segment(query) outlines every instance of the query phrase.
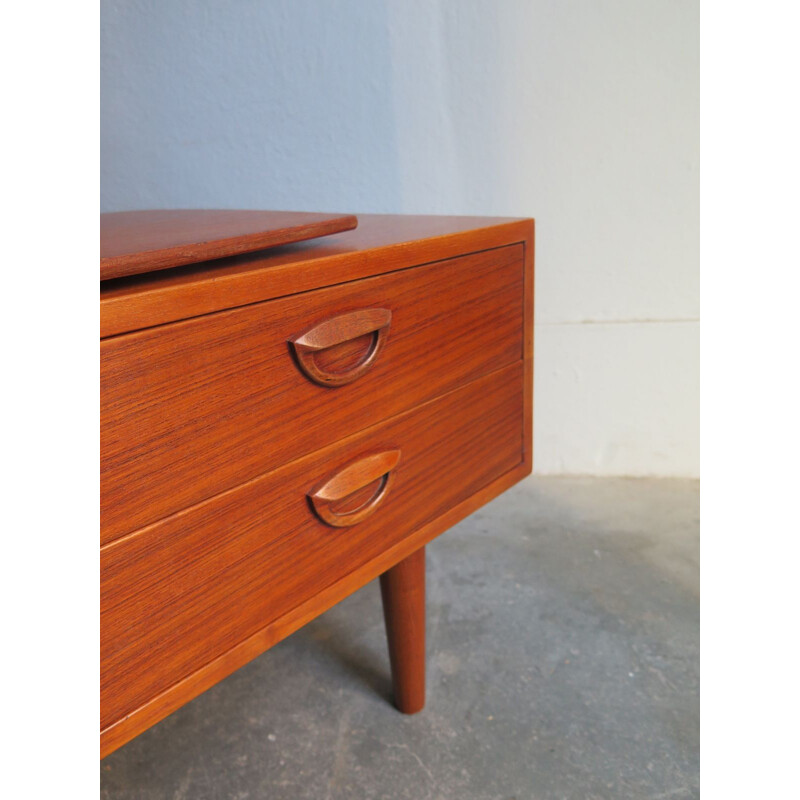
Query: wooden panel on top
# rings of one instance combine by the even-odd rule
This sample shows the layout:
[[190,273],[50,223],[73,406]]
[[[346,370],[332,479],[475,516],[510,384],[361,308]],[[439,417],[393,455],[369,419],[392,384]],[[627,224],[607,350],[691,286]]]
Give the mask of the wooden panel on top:
[[297,242],[354,229],[358,225],[356,216],[297,212],[245,210],[147,210],[101,214],[101,244],[100,281],[247,253],[279,245]]
[[525,242],[533,247],[534,220],[502,218],[359,214],[357,229],[313,241],[161,271],[101,282],[100,325],[102,338],[213,312],[389,272],[474,252]]

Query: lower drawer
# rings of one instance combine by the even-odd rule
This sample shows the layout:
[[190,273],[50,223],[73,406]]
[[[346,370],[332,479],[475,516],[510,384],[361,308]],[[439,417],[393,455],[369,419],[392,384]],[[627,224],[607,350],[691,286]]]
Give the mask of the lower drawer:
[[101,549],[101,729],[109,726],[282,615],[523,461],[523,369],[520,361],[464,387],[113,542]]

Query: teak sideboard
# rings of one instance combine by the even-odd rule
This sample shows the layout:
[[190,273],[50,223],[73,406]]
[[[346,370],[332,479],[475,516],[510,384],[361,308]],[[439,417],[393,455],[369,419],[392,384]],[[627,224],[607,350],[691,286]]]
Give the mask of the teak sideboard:
[[531,472],[532,444],[534,222],[529,219],[363,215],[358,217],[268,212],[177,211],[103,215],[101,255],[101,757],[110,753],[368,582],[380,576],[396,706],[408,714],[424,706],[425,650],[424,545]]

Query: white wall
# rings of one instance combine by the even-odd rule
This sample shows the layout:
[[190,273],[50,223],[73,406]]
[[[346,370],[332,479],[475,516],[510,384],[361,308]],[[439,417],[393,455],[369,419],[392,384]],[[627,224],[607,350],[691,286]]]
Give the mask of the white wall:
[[105,211],[152,207],[281,208],[303,210],[535,216],[537,220],[535,470],[541,473],[696,475],[698,471],[698,300],[699,12],[695,0],[106,0],[102,4],[102,206]]

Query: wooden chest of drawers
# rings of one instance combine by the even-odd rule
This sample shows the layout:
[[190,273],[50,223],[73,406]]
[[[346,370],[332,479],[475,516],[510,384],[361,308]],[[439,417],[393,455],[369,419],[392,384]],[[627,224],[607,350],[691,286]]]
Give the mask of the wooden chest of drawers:
[[[225,236],[227,222],[242,222],[230,213],[217,218],[187,216],[192,240],[173,251],[148,249],[148,233],[169,237],[171,220],[151,214],[114,265],[122,276],[101,283],[101,754],[111,752],[367,582],[381,575],[396,704],[410,714],[424,704],[424,544],[531,471],[533,220],[364,215],[356,229],[313,242],[235,255],[272,242],[263,237]],[[137,257],[150,271],[137,274]]]

